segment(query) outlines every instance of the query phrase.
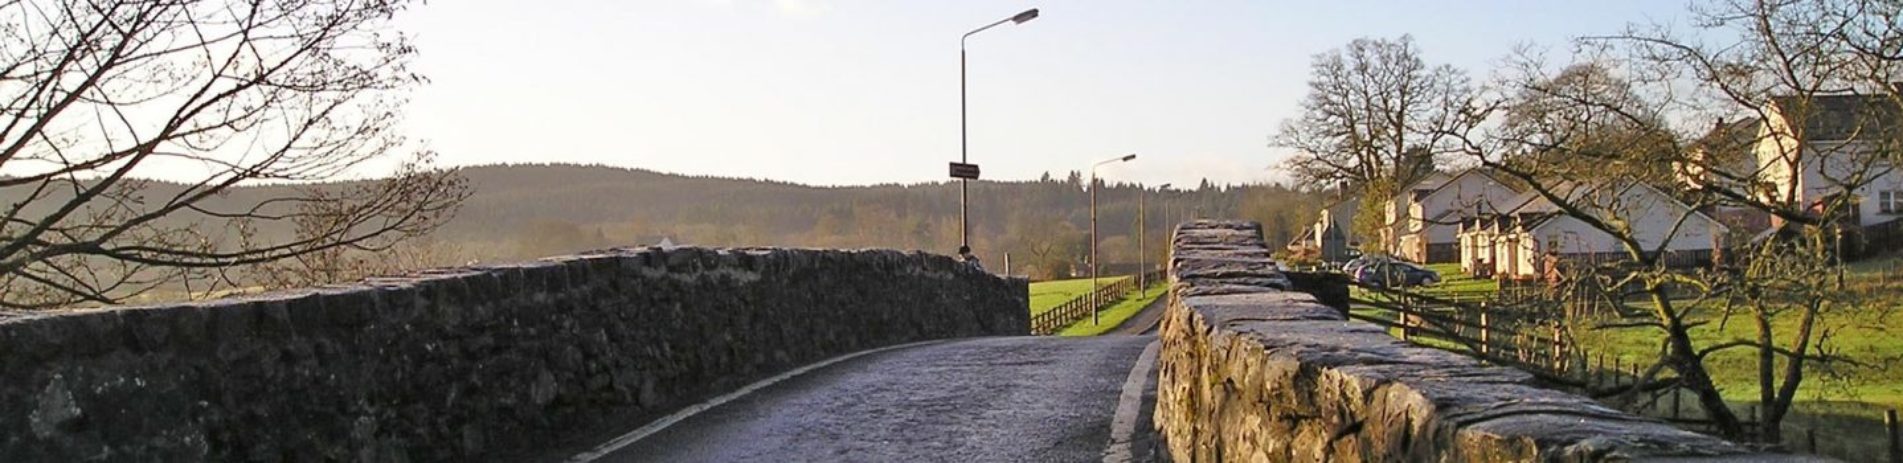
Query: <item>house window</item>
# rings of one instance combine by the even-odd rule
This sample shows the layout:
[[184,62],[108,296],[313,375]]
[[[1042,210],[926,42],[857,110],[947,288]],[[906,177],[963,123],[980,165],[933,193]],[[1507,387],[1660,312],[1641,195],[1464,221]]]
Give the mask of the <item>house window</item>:
[[1888,214],[1903,214],[1903,191],[1895,190],[1879,191],[1878,200],[1878,205],[1881,213]]

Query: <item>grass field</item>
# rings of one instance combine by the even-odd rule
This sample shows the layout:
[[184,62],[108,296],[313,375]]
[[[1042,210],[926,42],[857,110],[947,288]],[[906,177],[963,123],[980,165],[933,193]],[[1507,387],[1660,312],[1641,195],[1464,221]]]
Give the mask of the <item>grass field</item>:
[[[1881,412],[1886,409],[1903,409],[1903,276],[1885,274],[1903,263],[1895,258],[1851,263],[1848,285],[1864,297],[1862,306],[1840,308],[1826,313],[1819,328],[1828,335],[1828,348],[1835,354],[1853,358],[1863,366],[1839,365],[1824,369],[1810,362],[1800,387],[1793,416],[1786,418],[1785,435],[1787,442],[1797,443],[1805,431],[1815,427],[1821,447],[1827,455],[1859,461],[1883,458]],[[1574,332],[1581,348],[1596,358],[1601,352],[1625,365],[1648,365],[1657,360],[1661,338],[1658,331],[1650,329],[1579,329]],[[1738,349],[1711,354],[1705,363],[1724,396],[1742,413],[1760,400],[1755,350]],[[1694,344],[1701,347],[1733,340],[1756,338],[1755,327],[1748,313],[1739,313],[1726,320],[1720,310],[1713,308],[1698,315],[1710,324],[1693,329]],[[1457,264],[1428,265],[1443,276],[1442,284],[1417,289],[1429,295],[1467,299],[1479,298],[1498,290],[1497,282],[1463,276]],[[1773,319],[1776,344],[1786,347],[1798,321],[1795,316]],[[1393,320],[1392,312],[1356,307],[1355,313]],[[1694,405],[1686,401],[1687,413],[1696,414]],[[1356,298],[1374,296],[1356,290]],[[1777,371],[1781,377],[1783,362],[1778,362]]]
[[[1840,365],[1830,374],[1808,373],[1799,391],[1799,400],[1815,402],[1864,402],[1883,407],[1903,408],[1903,368],[1892,368],[1903,366],[1903,285],[1879,281],[1882,272],[1899,263],[1896,259],[1880,259],[1851,264],[1850,285],[1868,293],[1868,306],[1840,309],[1826,315],[1822,329],[1829,334],[1829,349],[1871,365],[1863,367]],[[1648,364],[1657,358],[1660,338],[1656,330],[1638,329],[1580,330],[1576,335],[1582,346],[1595,356],[1601,352],[1620,359],[1622,364]],[[1728,399],[1743,402],[1756,402],[1758,395],[1756,354],[1746,348],[1712,354],[1706,363]],[[1443,275],[1443,283],[1419,289],[1426,294],[1445,297],[1477,298],[1498,290],[1497,282],[1462,275],[1457,264],[1435,264],[1427,266]],[[1693,330],[1694,343],[1704,347],[1731,340],[1756,338],[1755,329],[1747,315],[1740,314],[1726,321],[1716,309],[1704,312],[1712,323]],[[1787,336],[1795,331],[1796,317],[1784,317],[1773,321],[1774,332]],[[1365,315],[1389,317],[1384,311],[1356,310]],[[1779,345],[1788,344],[1788,340],[1778,340]]]
[[1146,296],[1144,292],[1133,292],[1102,313],[1100,323],[1093,324],[1088,318],[1066,328],[1058,333],[1059,336],[1095,336],[1108,332],[1135,315],[1154,301],[1166,293],[1167,283],[1163,281],[1158,281],[1151,284]]
[[1495,279],[1477,278],[1467,275],[1462,272],[1458,263],[1428,264],[1429,269],[1436,271],[1444,280],[1440,283],[1422,289],[1426,294],[1438,296],[1471,295],[1482,295],[1491,294],[1498,291],[1499,285]]
[[[1903,339],[1903,300],[1903,288],[1876,288],[1870,306],[1833,309],[1823,314],[1819,328],[1829,337],[1825,349],[1867,365],[1837,365],[1823,369],[1815,362],[1810,363],[1799,389],[1798,400],[1814,402],[1866,402],[1880,407],[1903,408],[1903,367]],[[1660,336],[1658,331],[1649,329],[1579,330],[1576,334],[1582,348],[1620,358],[1624,364],[1649,364],[1657,358]],[[1713,353],[1704,363],[1728,400],[1754,403],[1759,397],[1757,357],[1754,349],[1744,348]],[[1716,307],[1704,312],[1711,323],[1692,330],[1695,345],[1703,347],[1728,341],[1755,339],[1758,334],[1749,313],[1739,313],[1726,321]],[[1776,345],[1788,346],[1799,321],[1797,315],[1775,317],[1772,322]],[[1780,358],[1777,369],[1781,377],[1783,363]]]
[[[1050,310],[1068,301],[1084,295],[1091,291],[1092,284],[1090,279],[1056,280],[1031,283],[1029,288],[1030,296],[1030,311],[1033,316]],[[1124,276],[1105,277],[1097,279],[1100,285],[1107,285],[1130,277]]]

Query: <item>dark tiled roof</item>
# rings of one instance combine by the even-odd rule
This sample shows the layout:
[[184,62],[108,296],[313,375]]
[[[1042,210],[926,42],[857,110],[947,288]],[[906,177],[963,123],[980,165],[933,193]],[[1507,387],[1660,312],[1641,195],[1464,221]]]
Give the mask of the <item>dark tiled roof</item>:
[[1807,140],[1835,140],[1862,139],[1895,134],[1899,132],[1899,123],[1903,121],[1903,111],[1897,100],[1885,95],[1827,95],[1807,97],[1774,97],[1773,102],[1787,123],[1801,131],[1800,136]]

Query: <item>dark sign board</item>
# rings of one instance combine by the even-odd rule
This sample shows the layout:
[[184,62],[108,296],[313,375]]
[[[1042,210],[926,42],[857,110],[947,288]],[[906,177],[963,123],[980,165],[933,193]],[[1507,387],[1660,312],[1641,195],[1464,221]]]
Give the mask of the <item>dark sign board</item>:
[[950,163],[950,175],[952,178],[969,179],[978,179],[980,175],[979,165],[973,164],[957,163]]

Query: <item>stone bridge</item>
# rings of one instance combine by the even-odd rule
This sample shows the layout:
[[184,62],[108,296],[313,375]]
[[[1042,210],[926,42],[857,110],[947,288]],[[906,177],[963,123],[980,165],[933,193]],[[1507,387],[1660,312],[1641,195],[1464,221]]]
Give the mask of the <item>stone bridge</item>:
[[1529,375],[1401,343],[1374,327],[1343,321],[1346,288],[1319,277],[1277,272],[1253,223],[1198,221],[1178,227],[1171,263],[1173,287],[1159,334],[1072,339],[1028,336],[1027,283],[984,274],[943,256],[887,251],[656,248],[612,250],[518,265],[438,271],[353,285],[192,304],[0,315],[0,461],[1384,461],[1787,460],[1599,406],[1587,399],[1537,387]]

